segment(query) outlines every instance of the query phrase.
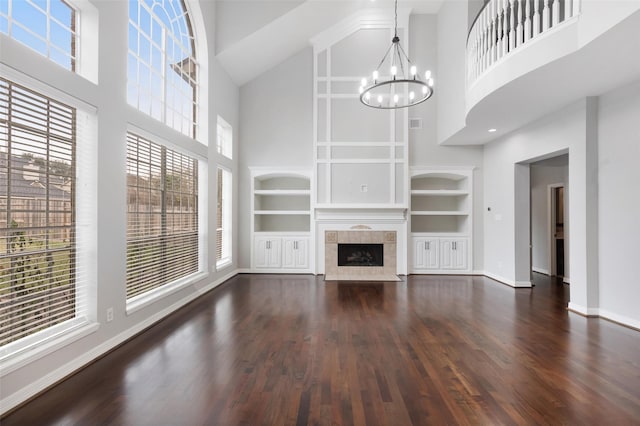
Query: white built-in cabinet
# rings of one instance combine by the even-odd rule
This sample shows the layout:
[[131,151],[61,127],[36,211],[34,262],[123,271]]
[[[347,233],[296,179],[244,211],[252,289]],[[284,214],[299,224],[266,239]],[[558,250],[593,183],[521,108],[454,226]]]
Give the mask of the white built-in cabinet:
[[311,186],[310,171],[251,168],[251,200],[252,219],[251,230],[253,242],[252,253],[252,270],[270,272],[309,272],[311,255],[310,251],[311,243]]
[[472,201],[473,179],[473,168],[420,168],[416,167],[411,169],[410,178],[410,215],[412,262],[409,269],[413,273],[470,273],[472,269],[472,227],[473,205]]

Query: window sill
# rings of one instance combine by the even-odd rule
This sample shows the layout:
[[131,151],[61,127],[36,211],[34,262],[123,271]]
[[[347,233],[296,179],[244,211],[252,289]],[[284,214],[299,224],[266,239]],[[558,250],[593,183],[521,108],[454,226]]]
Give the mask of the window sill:
[[33,339],[33,341],[11,352],[11,344],[6,345],[4,349],[7,353],[0,354],[0,378],[60,349],[93,333],[99,329],[99,323],[91,322],[83,318],[74,320],[63,328],[61,327],[60,331],[54,332],[48,336],[41,339]]
[[216,263],[216,271],[220,271],[233,265],[231,264],[233,263],[231,259],[225,259]]
[[126,303],[126,314],[129,315],[150,305],[172,294],[208,277],[208,272],[196,272],[196,273],[180,279],[144,294],[133,298]]

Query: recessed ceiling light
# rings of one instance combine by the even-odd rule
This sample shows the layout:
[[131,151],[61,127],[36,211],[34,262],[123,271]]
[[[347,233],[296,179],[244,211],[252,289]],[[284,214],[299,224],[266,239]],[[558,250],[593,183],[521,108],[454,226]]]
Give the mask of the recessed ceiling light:
[[498,131],[497,130],[496,128],[492,128],[487,131],[491,133]]

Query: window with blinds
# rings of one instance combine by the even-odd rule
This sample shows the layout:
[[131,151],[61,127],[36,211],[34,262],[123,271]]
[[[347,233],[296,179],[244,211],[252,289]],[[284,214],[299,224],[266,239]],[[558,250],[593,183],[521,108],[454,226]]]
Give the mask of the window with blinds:
[[77,58],[76,48],[77,44],[77,12],[65,0],[3,0],[0,3],[0,32],[4,33],[71,71],[75,71]]
[[216,266],[219,267],[226,265],[232,262],[231,252],[232,236],[232,228],[231,223],[232,211],[232,176],[231,172],[218,166],[217,173],[217,215],[216,238]]
[[76,267],[75,217],[76,213],[75,185],[76,155],[76,109],[0,77],[0,347],[84,314],[76,299],[79,278]]
[[197,160],[134,134],[128,132],[127,139],[127,273],[126,292],[128,300],[168,284],[178,279],[199,271],[198,198],[198,164]]

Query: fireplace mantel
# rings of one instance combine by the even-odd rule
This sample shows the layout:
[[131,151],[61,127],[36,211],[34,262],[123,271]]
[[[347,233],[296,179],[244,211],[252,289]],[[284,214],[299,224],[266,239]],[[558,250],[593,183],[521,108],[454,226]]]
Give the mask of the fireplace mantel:
[[329,205],[316,205],[314,209],[315,215],[315,219],[319,221],[348,221],[351,223],[358,223],[369,220],[376,221],[406,221],[407,213],[408,210],[406,206],[395,206],[387,204],[378,205],[365,204],[346,204],[342,205],[338,204],[333,204]]

